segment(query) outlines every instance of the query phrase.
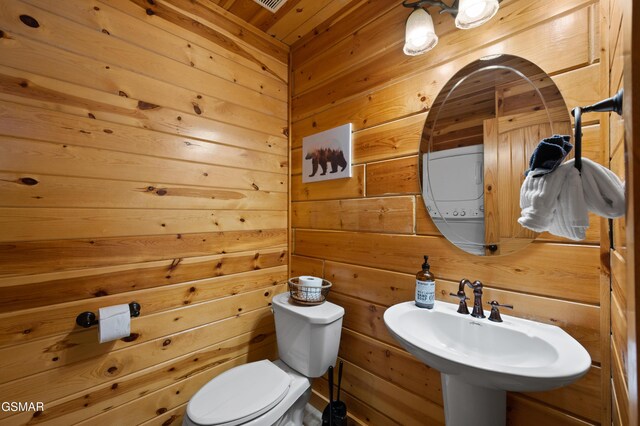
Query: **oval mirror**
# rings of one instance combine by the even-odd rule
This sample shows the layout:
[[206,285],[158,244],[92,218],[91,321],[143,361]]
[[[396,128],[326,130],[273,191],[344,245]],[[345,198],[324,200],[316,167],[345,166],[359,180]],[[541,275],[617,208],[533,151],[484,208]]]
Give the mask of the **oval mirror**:
[[520,216],[519,197],[531,154],[541,140],[554,134],[571,134],[571,123],[569,113],[561,94],[550,77],[534,64],[522,58],[509,55],[501,55],[475,61],[462,69],[451,78],[434,101],[425,123],[420,146],[420,177],[423,200],[432,220],[443,235],[456,246],[469,253],[479,255],[503,255],[517,251],[535,239],[536,233],[521,227],[517,220]]

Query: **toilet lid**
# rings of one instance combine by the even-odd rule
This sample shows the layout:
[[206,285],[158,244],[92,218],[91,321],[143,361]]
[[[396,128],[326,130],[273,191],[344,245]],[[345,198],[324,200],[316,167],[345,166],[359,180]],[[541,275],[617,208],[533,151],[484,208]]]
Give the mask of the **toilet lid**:
[[280,402],[287,395],[292,377],[268,360],[263,360],[236,367],[221,374],[210,381],[191,398],[187,408],[187,414],[190,420],[201,425],[219,425],[232,426],[244,423],[257,417],[268,411]]

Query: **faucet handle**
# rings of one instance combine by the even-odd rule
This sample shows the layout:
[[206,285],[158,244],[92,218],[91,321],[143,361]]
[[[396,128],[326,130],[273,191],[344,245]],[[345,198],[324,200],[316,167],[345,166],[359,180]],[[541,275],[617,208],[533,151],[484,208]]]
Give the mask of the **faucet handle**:
[[467,297],[463,290],[456,293],[450,293],[450,296],[457,297],[459,300],[459,306],[457,312],[463,314],[469,314],[469,311],[465,300],[469,300],[469,297]]
[[490,321],[499,322],[503,322],[503,321],[500,315],[499,308],[500,307],[506,308],[509,309],[514,309],[513,305],[505,304],[501,304],[495,300],[491,300],[493,301],[487,302],[491,307],[491,312],[489,318]]
[[457,293],[450,292],[450,296],[459,298],[461,300],[469,300],[470,298],[466,296],[466,295],[464,292],[460,293],[461,292]]

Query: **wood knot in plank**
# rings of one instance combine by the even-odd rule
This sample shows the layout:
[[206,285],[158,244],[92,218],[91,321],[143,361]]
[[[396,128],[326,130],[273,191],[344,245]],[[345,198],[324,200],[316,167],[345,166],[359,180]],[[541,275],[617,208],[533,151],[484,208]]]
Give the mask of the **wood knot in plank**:
[[203,114],[202,113],[202,111],[200,107],[197,103],[194,102],[193,105],[194,112],[199,115]]
[[131,333],[130,335],[122,338],[120,340],[127,343],[132,342],[138,339],[140,335],[141,334],[135,333]]
[[182,262],[183,258],[177,258],[173,259],[171,264],[169,267],[168,271],[170,272],[175,270],[179,265]]
[[33,186],[38,184],[39,182],[39,181],[33,178],[29,177],[24,177],[19,179],[20,183],[25,184],[23,185]]
[[24,24],[32,28],[38,28],[40,25],[38,21],[34,18],[31,16],[24,14],[19,16],[20,21]]
[[[171,415],[167,420],[162,423],[162,426],[168,426],[172,424],[178,417],[177,415]],[[177,394],[180,392],[178,391],[175,393]]]
[[266,336],[265,334],[259,334],[251,339],[251,343],[257,343],[261,342],[265,340]]
[[150,110],[158,108],[160,108],[159,105],[143,101],[138,101],[138,103],[137,108],[141,110]]

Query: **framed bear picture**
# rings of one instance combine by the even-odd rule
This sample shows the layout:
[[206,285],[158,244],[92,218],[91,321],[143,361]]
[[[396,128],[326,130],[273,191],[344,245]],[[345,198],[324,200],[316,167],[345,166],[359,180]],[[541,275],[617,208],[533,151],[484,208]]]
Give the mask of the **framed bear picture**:
[[302,179],[303,183],[313,182],[352,177],[351,162],[351,148],[352,124],[349,123],[344,125],[309,136],[303,138],[302,161]]

